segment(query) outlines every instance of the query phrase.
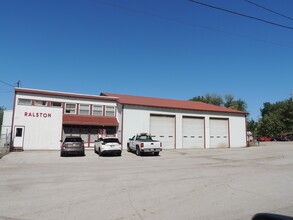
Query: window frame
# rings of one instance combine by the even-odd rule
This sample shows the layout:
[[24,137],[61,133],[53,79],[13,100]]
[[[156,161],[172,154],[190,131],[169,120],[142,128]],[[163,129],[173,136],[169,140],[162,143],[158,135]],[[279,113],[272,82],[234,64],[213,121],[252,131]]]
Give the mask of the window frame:
[[[32,105],[33,104],[33,100],[29,99],[18,98],[18,105]],[[20,101],[28,101],[31,103],[20,103]]]
[[[76,114],[77,112],[77,104],[75,103],[65,103],[64,112],[64,114]],[[66,112],[67,110],[67,105],[74,105],[75,106],[74,113],[70,113]]]
[[[105,109],[105,116],[110,117],[115,117],[116,115],[116,107],[114,106],[106,106]],[[108,110],[109,108],[113,108],[113,115],[109,115],[106,113],[110,111]]]
[[[79,115],[90,115],[90,105],[88,104],[79,104]],[[81,109],[82,106],[88,106],[87,113],[88,114],[84,114],[80,112],[82,111],[86,111]]]
[[[103,105],[93,105],[92,108],[92,115],[95,116],[103,116],[104,114],[104,109]],[[95,107],[101,107],[101,114],[95,114],[94,115]]]
[[[42,106],[40,107],[48,106],[48,101],[40,100],[35,100],[34,103],[35,106]],[[43,102],[40,104],[37,102],[39,102]],[[42,103],[45,103],[44,106]]]
[[[62,102],[51,101],[50,103],[50,107],[61,108],[62,108]],[[60,103],[60,106],[54,106],[53,103]]]

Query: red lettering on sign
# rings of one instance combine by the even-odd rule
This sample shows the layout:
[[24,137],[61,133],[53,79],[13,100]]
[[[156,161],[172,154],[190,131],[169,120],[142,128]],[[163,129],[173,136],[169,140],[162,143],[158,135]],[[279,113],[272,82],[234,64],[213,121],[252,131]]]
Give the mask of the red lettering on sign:
[[24,112],[24,116],[27,117],[36,117],[51,118],[52,116],[52,114],[50,113],[40,113],[36,112],[38,113],[32,112]]

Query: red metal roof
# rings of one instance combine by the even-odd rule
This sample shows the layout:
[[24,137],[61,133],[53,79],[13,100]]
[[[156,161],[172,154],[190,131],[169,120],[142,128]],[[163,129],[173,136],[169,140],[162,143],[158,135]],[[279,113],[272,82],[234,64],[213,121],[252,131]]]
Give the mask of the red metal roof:
[[209,104],[201,102],[190,101],[176,100],[159,98],[145,97],[139,96],[127,95],[108,93],[101,93],[101,95],[109,96],[114,97],[119,97],[118,102],[122,104],[128,105],[149,106],[153,107],[170,108],[178,109],[193,110],[201,111],[222,112],[229,113],[248,114],[248,113],[241,111],[236,110],[223,107]]
[[112,117],[96,116],[75,115],[70,115],[64,114],[63,117],[63,124],[80,125],[87,125],[106,126],[118,126],[118,122],[116,117]]

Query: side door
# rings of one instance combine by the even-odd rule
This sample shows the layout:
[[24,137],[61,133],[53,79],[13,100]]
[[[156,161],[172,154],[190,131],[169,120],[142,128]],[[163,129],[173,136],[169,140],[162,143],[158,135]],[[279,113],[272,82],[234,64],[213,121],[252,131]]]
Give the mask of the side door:
[[23,149],[24,140],[24,136],[25,128],[24,126],[15,126],[14,129],[14,134],[13,147],[17,148],[21,148]]
[[135,149],[135,139],[136,139],[134,135],[130,140],[129,138],[129,146],[131,149]]

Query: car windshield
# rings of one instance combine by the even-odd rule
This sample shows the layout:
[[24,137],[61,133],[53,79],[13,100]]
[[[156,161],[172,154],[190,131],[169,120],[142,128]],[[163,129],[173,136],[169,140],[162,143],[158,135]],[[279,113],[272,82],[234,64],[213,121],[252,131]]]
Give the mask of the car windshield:
[[119,140],[116,138],[110,138],[102,140],[106,143],[119,143]]
[[69,137],[65,139],[65,142],[82,142],[82,139],[78,137]]
[[152,140],[151,136],[147,135],[141,135],[137,137],[137,140]]

